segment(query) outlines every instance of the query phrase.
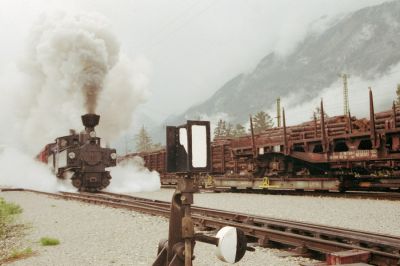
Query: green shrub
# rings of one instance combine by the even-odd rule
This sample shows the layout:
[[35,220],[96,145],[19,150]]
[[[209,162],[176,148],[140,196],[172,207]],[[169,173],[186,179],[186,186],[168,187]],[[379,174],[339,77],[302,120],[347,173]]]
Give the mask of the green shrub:
[[43,246],[48,246],[57,245],[61,242],[58,239],[54,238],[46,237],[42,237],[40,240],[40,241]]

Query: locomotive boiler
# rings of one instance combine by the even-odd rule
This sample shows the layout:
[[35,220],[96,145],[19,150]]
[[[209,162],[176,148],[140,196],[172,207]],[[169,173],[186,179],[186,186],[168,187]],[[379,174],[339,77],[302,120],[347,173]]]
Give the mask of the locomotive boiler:
[[47,144],[43,150],[38,156],[39,160],[48,164],[58,178],[65,179],[70,177],[73,185],[80,191],[96,192],[105,188],[110,184],[111,177],[110,172],[105,168],[116,166],[116,161],[117,155],[115,149],[101,147],[101,139],[96,136],[95,127],[99,124],[100,116],[95,114],[86,114],[81,117],[85,130],[78,134],[72,129],[69,135],[56,138],[55,143]]

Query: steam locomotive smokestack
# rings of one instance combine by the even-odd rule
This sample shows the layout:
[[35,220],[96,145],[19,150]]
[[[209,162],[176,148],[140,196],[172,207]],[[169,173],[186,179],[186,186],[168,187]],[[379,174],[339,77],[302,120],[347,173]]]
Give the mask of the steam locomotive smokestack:
[[81,116],[82,122],[85,127],[86,130],[89,131],[89,132],[94,130],[94,126],[95,127],[99,124],[100,116],[95,114],[86,114]]

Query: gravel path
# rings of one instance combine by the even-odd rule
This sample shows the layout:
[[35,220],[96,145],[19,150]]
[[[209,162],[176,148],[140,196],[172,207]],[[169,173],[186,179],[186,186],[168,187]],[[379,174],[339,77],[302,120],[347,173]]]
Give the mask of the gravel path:
[[[159,239],[167,237],[168,223],[166,219],[123,210],[90,205],[78,202],[55,199],[45,196],[27,192],[1,192],[0,196],[21,206],[24,210],[20,218],[21,222],[29,224],[31,228],[25,237],[26,247],[30,247],[38,254],[32,257],[14,262],[8,265],[128,265],[151,265],[155,258]],[[277,256],[278,251],[269,249],[258,249],[253,253],[247,253],[240,263],[235,265],[249,265],[294,266],[307,259],[300,258],[282,258]],[[228,265],[217,260],[213,254],[213,246],[197,242],[195,250],[196,259],[193,265]],[[61,243],[57,246],[44,247],[39,245],[38,240],[43,236],[53,237],[59,239]],[[173,190],[164,190],[146,195],[163,199],[169,200]],[[207,195],[198,195],[195,201],[202,202],[212,198]],[[223,194],[214,194],[219,197]]]
[[[219,209],[228,210],[263,216],[294,220],[347,228],[400,236],[400,201],[393,201],[362,199],[350,199],[323,197],[291,196],[277,195],[246,194],[231,193],[201,193],[195,195],[194,201],[195,205]],[[130,193],[136,196],[162,200],[170,201],[174,190],[172,189],[162,189],[156,192]]]

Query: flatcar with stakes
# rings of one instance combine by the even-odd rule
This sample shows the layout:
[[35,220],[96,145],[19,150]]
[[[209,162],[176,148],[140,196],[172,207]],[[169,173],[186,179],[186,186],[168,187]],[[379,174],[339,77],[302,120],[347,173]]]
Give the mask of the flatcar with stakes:
[[[350,190],[400,190],[400,108],[394,104],[390,110],[378,113],[374,112],[373,96],[370,89],[369,94],[370,103],[369,118],[358,119],[350,114],[325,118],[323,104],[321,100],[320,115],[312,120],[298,125],[286,126],[285,111],[282,112],[283,126],[271,128],[256,134],[252,133],[243,137],[233,138],[216,138],[211,145],[212,168],[210,172],[199,175],[198,180],[203,186],[213,188],[303,190],[341,191]],[[163,185],[172,184],[177,181],[174,176],[165,172],[165,149],[152,152],[129,154],[121,159],[131,156],[141,156],[149,169],[159,171]]]

